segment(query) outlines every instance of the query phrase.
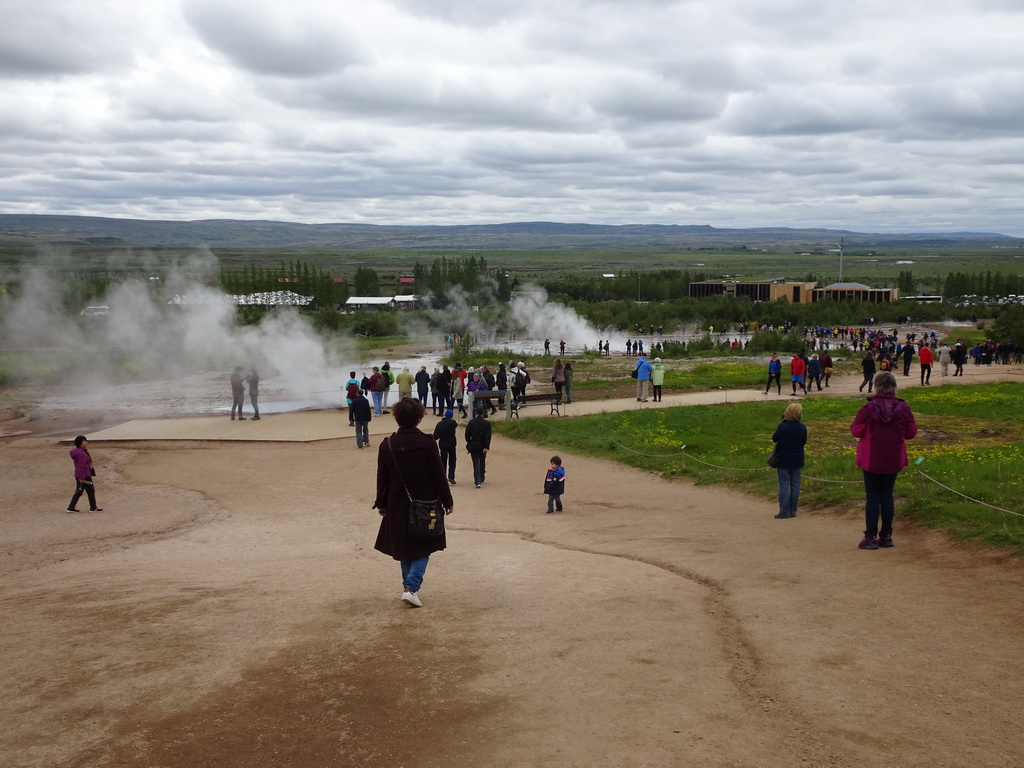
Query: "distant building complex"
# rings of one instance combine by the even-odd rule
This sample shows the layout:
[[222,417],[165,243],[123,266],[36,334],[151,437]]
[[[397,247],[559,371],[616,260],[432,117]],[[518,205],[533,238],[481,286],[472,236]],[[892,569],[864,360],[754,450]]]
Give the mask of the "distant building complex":
[[899,300],[899,290],[894,288],[873,288],[857,283],[835,283],[820,289],[815,282],[803,282],[787,281],[781,278],[756,280],[721,279],[689,283],[689,298],[704,298],[721,295],[758,301],[786,300],[791,303],[813,303],[827,298],[835,300],[850,300],[874,303],[883,303]]

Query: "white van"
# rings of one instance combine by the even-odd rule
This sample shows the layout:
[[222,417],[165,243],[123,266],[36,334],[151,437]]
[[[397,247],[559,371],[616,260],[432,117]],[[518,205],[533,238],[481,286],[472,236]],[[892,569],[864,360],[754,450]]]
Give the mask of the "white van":
[[90,306],[81,311],[80,316],[105,316],[109,315],[109,306]]

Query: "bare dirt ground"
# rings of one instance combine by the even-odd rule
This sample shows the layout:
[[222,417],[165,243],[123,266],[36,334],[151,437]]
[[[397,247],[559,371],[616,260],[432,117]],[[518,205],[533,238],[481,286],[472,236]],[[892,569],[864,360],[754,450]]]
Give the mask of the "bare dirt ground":
[[[153,442],[93,445],[102,514],[64,514],[72,486],[67,449],[50,436],[0,440],[4,496],[0,553],[0,766],[154,766],[665,766],[852,767],[1021,766],[1024,752],[1021,718],[1024,695],[1024,566],[1017,560],[898,523],[893,550],[859,551],[860,516],[814,511],[778,522],[773,503],[719,488],[666,481],[612,463],[563,454],[568,473],[565,513],[545,516],[541,486],[549,451],[496,438],[483,489],[468,483],[469,457],[461,457],[447,551],[432,557],[418,610],[401,604],[398,564],[371,549],[379,518],[371,509],[376,450],[357,450],[352,439],[302,443]],[[897,496],[914,491],[901,480]]]

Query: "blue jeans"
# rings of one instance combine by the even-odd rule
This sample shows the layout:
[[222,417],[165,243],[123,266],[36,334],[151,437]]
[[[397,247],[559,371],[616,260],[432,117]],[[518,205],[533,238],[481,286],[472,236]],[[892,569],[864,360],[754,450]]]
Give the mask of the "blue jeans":
[[369,445],[368,424],[370,422],[364,421],[355,421],[355,428],[357,447],[361,448],[364,444]]
[[802,468],[785,468],[777,467],[778,488],[779,514],[789,516],[796,514],[799,498]]
[[547,508],[548,512],[562,511],[561,494],[554,494],[548,493],[548,503]]
[[[865,516],[866,521],[865,536],[872,536],[879,535],[883,537],[892,535],[894,515],[894,485],[898,474],[879,474],[865,471],[863,472],[866,495]],[[881,530],[879,530],[879,517],[881,517]]]
[[379,416],[382,415],[382,397],[383,393],[376,391],[371,392],[374,408],[375,415]]
[[418,592],[420,590],[429,559],[429,554],[418,559],[412,560],[400,560],[404,589],[414,592]]

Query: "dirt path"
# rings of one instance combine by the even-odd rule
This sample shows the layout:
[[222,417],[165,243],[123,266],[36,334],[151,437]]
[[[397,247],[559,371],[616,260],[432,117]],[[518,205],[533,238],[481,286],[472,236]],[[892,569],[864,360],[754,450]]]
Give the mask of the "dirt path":
[[1024,747],[1020,718],[1024,689],[1023,566],[1017,561],[898,524],[894,550],[858,551],[859,517],[811,512],[790,521],[773,520],[774,504],[729,491],[661,480],[611,463],[564,455],[569,474],[565,513],[547,516],[540,488],[548,451],[496,439],[484,488],[458,484],[449,550],[432,558],[419,611],[400,604],[398,565],[371,549],[378,518],[369,508],[376,454],[342,440],[303,444],[148,443],[98,448],[102,515],[66,515],[68,456],[51,438],[0,442],[4,482],[0,662],[0,765],[9,766],[601,766],[1019,766]]

